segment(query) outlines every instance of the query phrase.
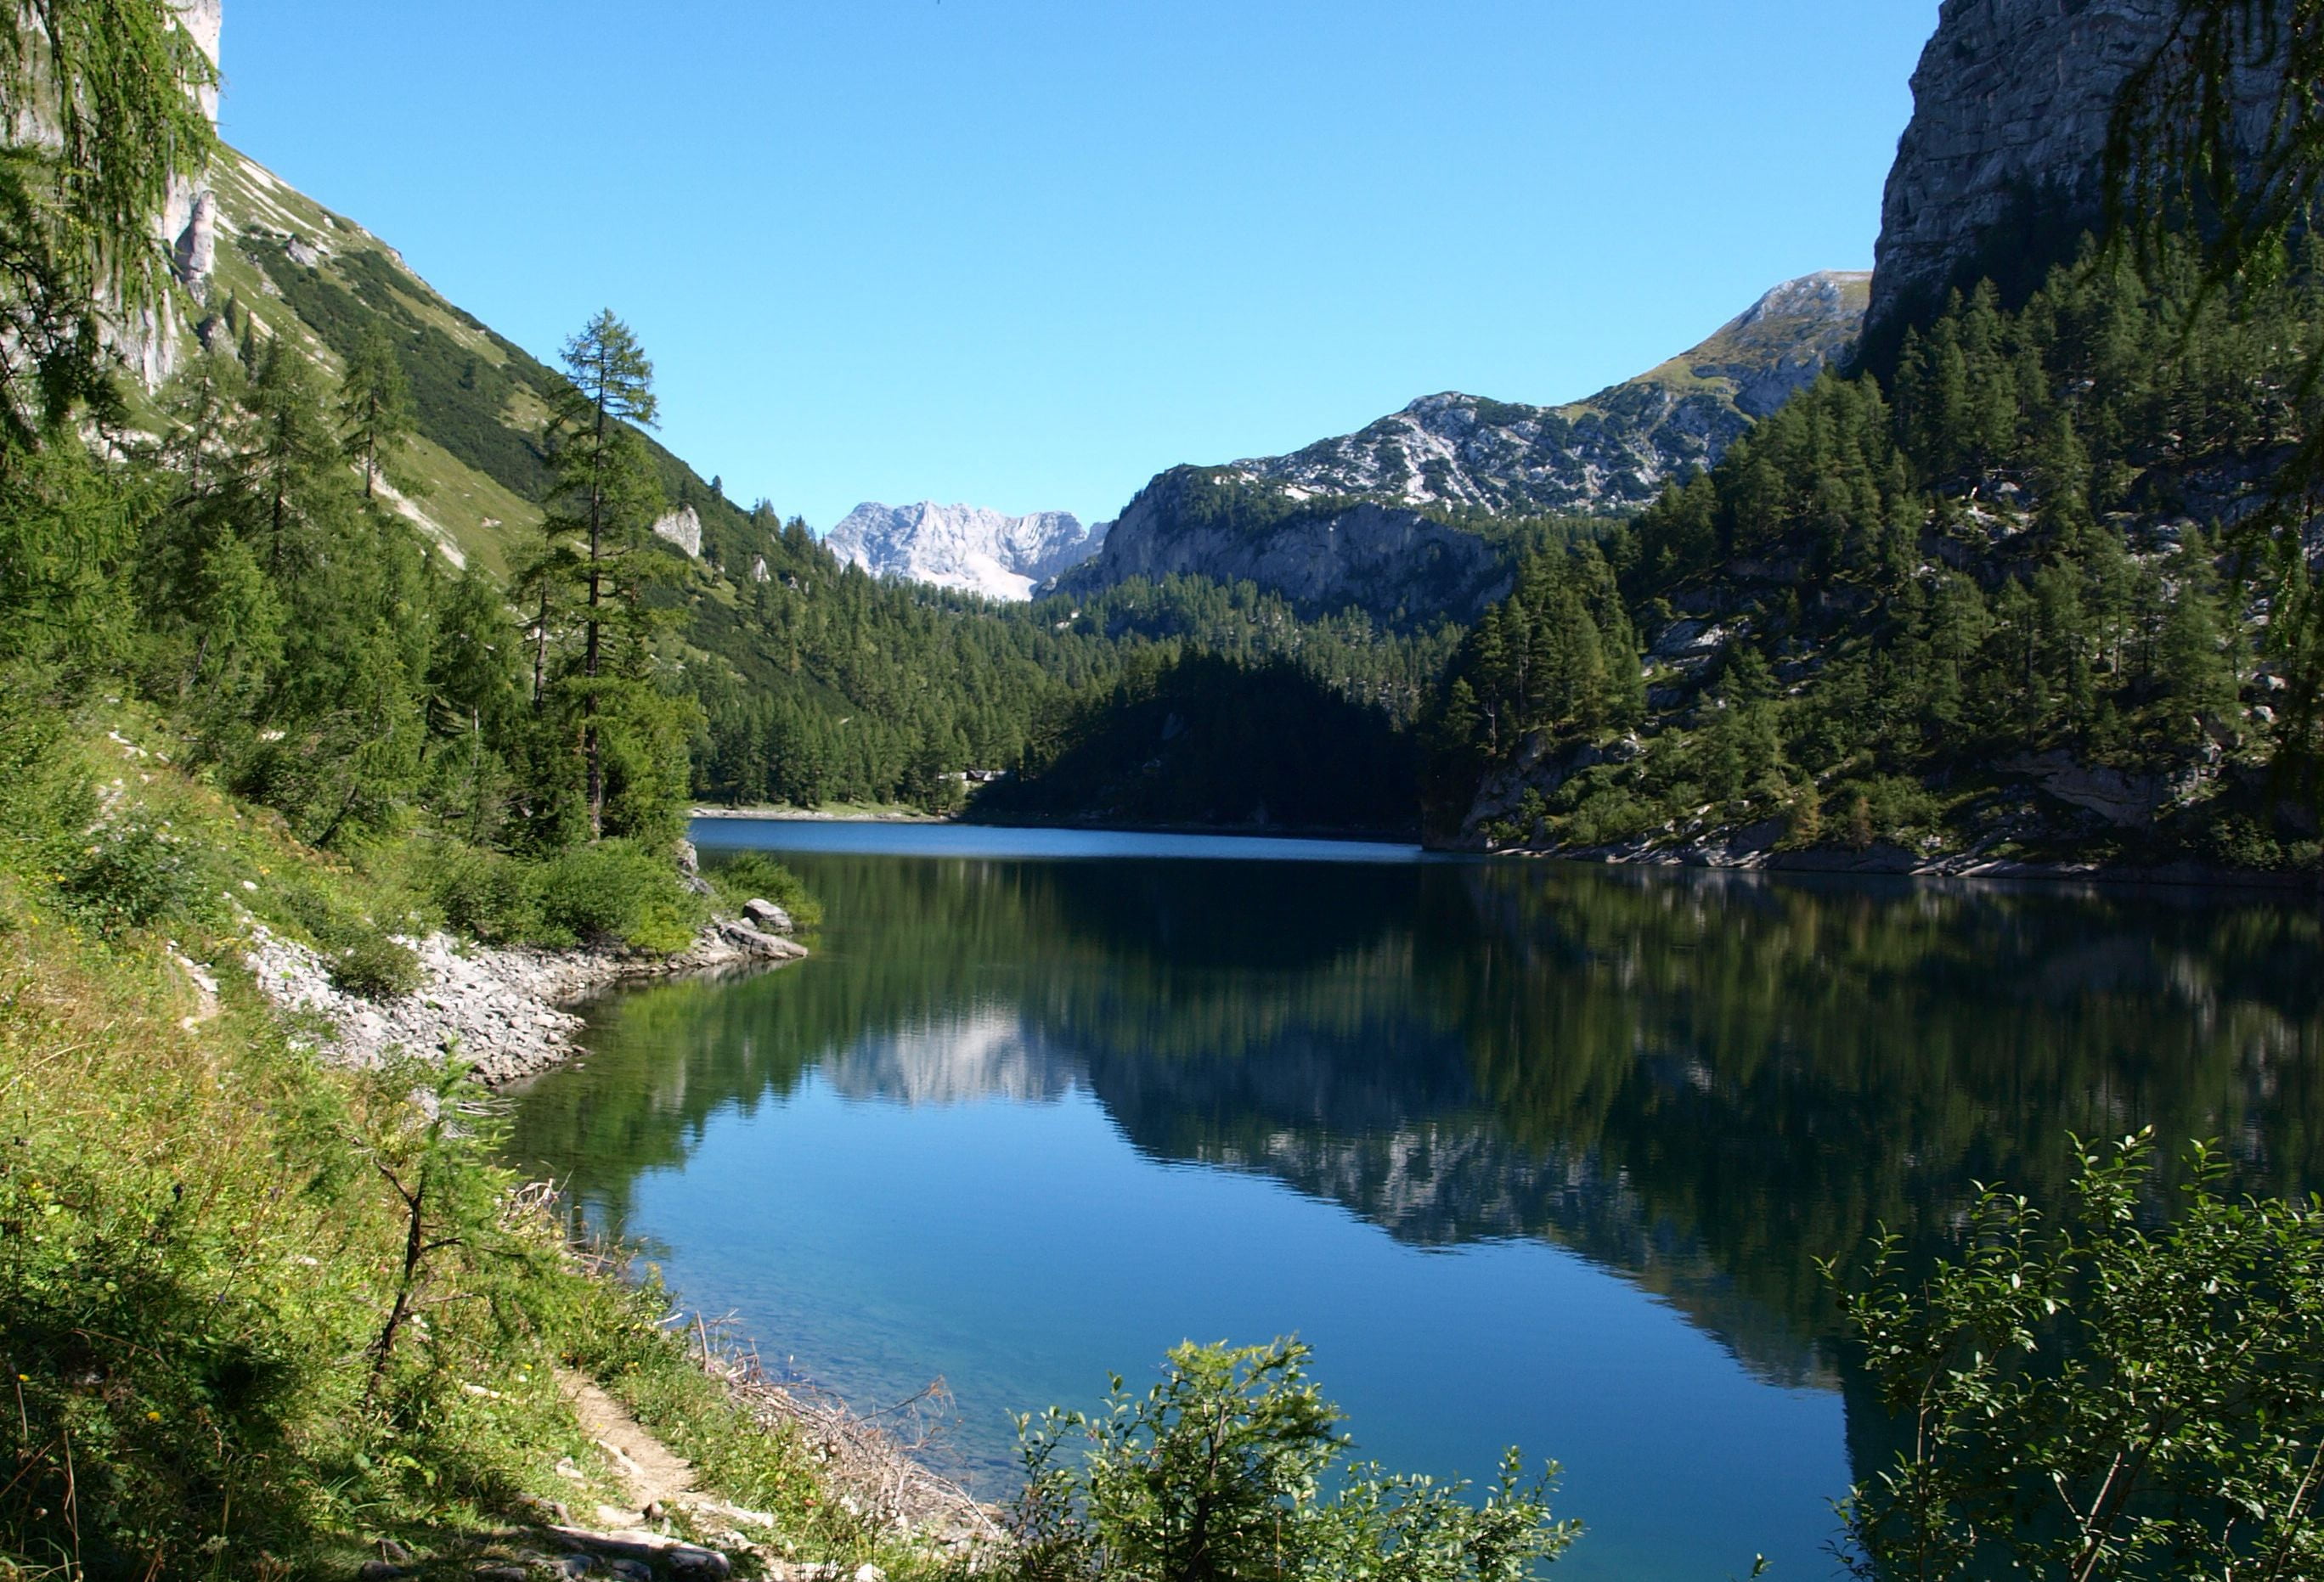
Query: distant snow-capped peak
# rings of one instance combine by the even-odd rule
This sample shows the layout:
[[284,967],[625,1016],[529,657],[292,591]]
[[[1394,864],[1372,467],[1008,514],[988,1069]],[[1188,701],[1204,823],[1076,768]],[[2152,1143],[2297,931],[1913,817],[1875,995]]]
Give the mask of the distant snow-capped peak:
[[978,507],[923,501],[898,508],[870,501],[858,506],[831,529],[825,542],[835,554],[877,575],[899,577],[1004,600],[1028,601],[1038,584],[1097,553],[1111,523],[1085,526],[1070,512],[1049,511],[1014,516]]

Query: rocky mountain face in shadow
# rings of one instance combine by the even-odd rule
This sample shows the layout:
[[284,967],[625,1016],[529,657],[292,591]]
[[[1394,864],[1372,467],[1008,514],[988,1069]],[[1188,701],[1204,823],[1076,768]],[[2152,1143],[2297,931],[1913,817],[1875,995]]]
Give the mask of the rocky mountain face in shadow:
[[[2124,85],[2170,41],[2179,8],[2173,0],[1946,0],[1912,80],[1915,106],[1886,185],[1868,317],[1868,350],[1882,367],[1906,324],[1932,315],[1950,290],[1991,277],[2006,302],[2023,300],[2051,266],[2071,260],[2082,235],[2104,223],[2103,169],[2110,118]],[[2276,81],[2256,70],[2244,82],[2242,114],[2257,130],[2273,104]]]

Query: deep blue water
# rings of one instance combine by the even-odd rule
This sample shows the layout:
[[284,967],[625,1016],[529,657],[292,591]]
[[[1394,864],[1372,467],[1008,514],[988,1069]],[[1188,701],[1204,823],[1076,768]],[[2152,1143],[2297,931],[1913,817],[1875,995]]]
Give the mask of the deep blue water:
[[1008,1491],[1012,1412],[1093,1402],[1112,1369],[1142,1382],[1174,1342],[1300,1335],[1364,1452],[1398,1468],[1489,1478],[1506,1444],[1564,1466],[1559,1508],[1589,1526],[1559,1576],[1636,1578],[1741,1577],[1763,1550],[1786,1577],[1831,1576],[1831,1501],[1890,1441],[1841,1351],[1812,1261],[1852,1250],[1883,1219],[1937,1246],[1971,1177],[2055,1191],[2066,1171],[2063,1134],[2151,1118],[2178,1135],[2229,1136],[2255,1182],[2307,1180],[2319,1035],[2316,913],[2278,901],[1841,884],[1425,860],[1406,847],[919,825],[715,820],[696,826],[706,861],[738,845],[780,851],[830,913],[811,961],[761,978],[624,991],[594,1007],[588,1059],[523,1095],[513,1148],[523,1164],[556,1172],[594,1220],[643,1241],[687,1300],[756,1337],[763,1355],[865,1407],[903,1398],[940,1375],[954,1393],[950,1463],[990,1494]]

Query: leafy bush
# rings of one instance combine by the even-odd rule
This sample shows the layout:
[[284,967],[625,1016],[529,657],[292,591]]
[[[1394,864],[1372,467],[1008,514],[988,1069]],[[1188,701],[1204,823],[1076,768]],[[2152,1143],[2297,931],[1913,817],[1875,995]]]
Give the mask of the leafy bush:
[[821,904],[797,874],[761,852],[745,851],[709,865],[706,872],[723,901],[736,908],[752,898],[763,898],[781,906],[802,931],[818,925],[824,918]]
[[2148,1131],[2106,1150],[2080,1149],[2076,1205],[2053,1224],[2024,1199],[1987,1189],[1971,1207],[1963,1252],[1923,1283],[1908,1279],[1906,1249],[1894,1234],[1876,1241],[1864,1290],[1840,1293],[1850,1329],[1909,1449],[1856,1486],[1845,1506],[1851,1571],[1863,1578],[2023,1576],[2108,1579],[2324,1575],[2324,1522],[2317,1519],[2318,1467],[2324,1462],[2324,1203],[2231,1198],[2225,1159],[2200,1145],[2191,1149],[2181,1210],[2166,1227],[2151,1229],[2154,1144]]
[[0,672],[0,830],[13,832],[61,828],[72,811],[82,812],[75,824],[85,824],[94,814],[94,800],[82,786],[69,799],[86,805],[86,811],[60,807],[68,797],[61,776],[65,734],[63,718],[50,704],[47,678],[26,666],[12,666]]
[[1940,826],[1942,812],[1937,798],[1917,781],[1900,777],[1880,777],[1843,782],[1831,797],[1838,817],[1834,821],[1849,843],[1862,849],[1881,839],[1905,842]]
[[704,915],[699,899],[684,889],[671,859],[632,842],[608,841],[564,851],[540,866],[540,940],[549,943],[613,943],[645,951],[670,953],[688,944]]
[[[1240,1350],[1185,1344],[1169,1352],[1164,1381],[1136,1397],[1115,1377],[1106,1410],[1093,1416],[1056,1410],[1019,1422],[1029,1482],[1015,1510],[1023,1582],[1102,1577],[1134,1582],[1190,1582],[1215,1578],[1396,1578],[1402,1582],[1522,1582],[1572,1543],[1579,1524],[1551,1520],[1548,1499],[1555,1467],[1526,1483],[1520,1453],[1512,1449],[1481,1505],[1468,1503],[1468,1484],[1385,1473],[1376,1465],[1352,1462],[1340,1412],[1306,1379],[1307,1347],[1282,1340]],[[1087,1447],[1078,1467],[1061,1454],[1076,1440]]]
[[415,954],[371,918],[352,913],[319,883],[293,881],[279,886],[280,909],[309,934],[318,952],[333,984],[344,991],[375,999],[392,998],[419,988],[423,976]]
[[532,937],[541,928],[538,876],[525,862],[497,851],[446,842],[422,862],[418,877],[420,886],[450,929],[487,943],[510,943]]
[[69,839],[55,843],[54,860],[60,900],[72,913],[107,935],[150,926],[167,917],[205,914],[216,888],[201,849],[181,839],[167,823],[133,815],[101,826],[83,839]]
[[326,954],[326,966],[333,984],[344,991],[376,1000],[399,998],[418,989],[425,978],[417,957],[409,947],[377,930],[365,930],[349,938],[346,942]]
[[1629,840],[1656,827],[1662,821],[1657,808],[1619,787],[1609,787],[1593,792],[1563,821],[1560,830],[1565,841],[1579,846],[1600,846]]

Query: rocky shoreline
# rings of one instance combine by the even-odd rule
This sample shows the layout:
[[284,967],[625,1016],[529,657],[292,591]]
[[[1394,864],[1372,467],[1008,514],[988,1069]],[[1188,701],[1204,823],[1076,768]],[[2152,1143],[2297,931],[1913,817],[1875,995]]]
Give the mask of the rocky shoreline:
[[806,947],[748,921],[721,919],[706,925],[688,949],[670,957],[604,947],[566,951],[467,944],[441,934],[402,941],[418,958],[425,980],[410,994],[377,1001],[338,989],[319,952],[253,923],[244,960],[260,989],[281,1008],[307,1022],[313,1045],[328,1058],[355,1066],[376,1065],[394,1051],[462,1060],[487,1086],[503,1086],[557,1066],[576,1052],[574,1037],[583,1020],[566,1007],[616,982],[779,965],[807,956]]
[[2318,874],[2259,871],[2187,860],[2147,866],[1996,857],[1974,851],[1926,856],[1889,842],[1878,842],[1860,851],[1840,848],[1776,849],[1780,825],[1772,820],[1767,825],[1748,827],[1722,838],[1699,839],[1674,845],[1630,844],[1582,848],[1438,847],[1447,851],[1612,866],[1679,868],[1804,875],[2057,882],[2092,885],[2196,887],[2316,893],[2324,884]]

